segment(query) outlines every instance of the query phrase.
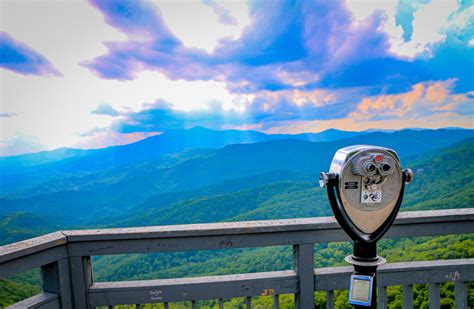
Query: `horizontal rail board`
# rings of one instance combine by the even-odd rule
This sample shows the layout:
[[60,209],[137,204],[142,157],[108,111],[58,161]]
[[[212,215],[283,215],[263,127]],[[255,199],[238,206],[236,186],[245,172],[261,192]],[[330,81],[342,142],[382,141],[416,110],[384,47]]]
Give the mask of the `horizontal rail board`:
[[[75,231],[64,231],[68,239],[69,254],[73,256],[139,253],[222,249],[300,244],[323,243],[349,240],[333,217],[317,218],[220,223],[119,229]],[[389,237],[428,236],[467,233],[474,233],[474,209],[458,209],[400,213],[387,235]]]
[[[99,282],[92,285],[89,291],[90,304],[96,306],[103,306],[140,303],[155,303],[243,297],[268,296],[283,294],[293,294],[297,292],[299,284],[297,274],[293,271],[276,271],[272,272],[189,278],[184,278],[114,282]],[[456,260],[422,261],[385,264],[380,267],[378,274],[378,285],[382,286],[448,282],[464,282],[474,280],[474,259],[460,259]],[[353,272],[353,266],[343,267],[320,268],[314,270],[315,291],[323,291],[343,290],[348,289],[350,276]]]
[[[217,223],[177,225],[125,228],[82,230],[63,231],[69,242],[96,241],[105,240],[109,241],[114,240],[159,239],[168,238],[191,237],[197,237],[250,234],[272,233],[300,231],[337,230],[341,228],[333,216],[327,217],[274,220],[249,221]],[[448,222],[460,222],[465,221],[470,222],[474,222],[474,208],[467,208],[463,209],[456,209],[424,211],[403,212],[399,213],[393,227],[402,226],[417,225],[425,223],[430,224]]]
[[2,246],[0,246],[0,264],[4,262],[42,251],[48,249],[56,247],[61,245],[66,244],[67,240],[65,235],[61,231],[56,232],[37,237],[14,243]]
[[[474,259],[456,259],[452,260],[421,261],[383,264],[378,268],[377,279],[377,284],[381,286],[422,284],[427,283],[456,282],[465,282],[474,280]],[[328,291],[335,290],[344,290],[349,288],[349,278],[353,271],[353,266],[333,267],[315,269],[315,282],[316,290]]]
[[[10,274],[28,270],[65,257],[116,254],[163,252],[220,249],[285,245],[322,243],[349,240],[333,217],[275,220],[165,226],[134,228],[63,231],[0,247],[0,278]],[[394,223],[386,237],[402,237],[427,236],[467,233],[474,233],[474,208],[414,212],[401,212]]]
[[297,292],[297,274],[293,271],[276,271],[274,272],[217,276],[171,279],[152,280],[117,282],[106,282],[94,283],[89,290],[89,298],[91,306],[101,306],[125,304],[168,302],[231,298],[238,297],[269,296],[279,294],[292,294]]
[[6,309],[55,309],[60,308],[57,294],[43,292],[8,307]]
[[60,245],[62,246],[49,248],[45,250],[36,252],[22,257],[17,259],[10,260],[0,264],[0,278],[4,278],[9,276],[15,274],[23,272],[40,267],[47,264],[58,261],[64,258],[67,258],[68,256],[67,250],[65,245]]

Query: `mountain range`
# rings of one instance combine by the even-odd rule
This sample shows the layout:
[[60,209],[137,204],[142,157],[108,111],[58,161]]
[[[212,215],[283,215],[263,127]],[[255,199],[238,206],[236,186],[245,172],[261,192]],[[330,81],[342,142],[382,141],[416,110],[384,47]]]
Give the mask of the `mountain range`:
[[[48,152],[1,158],[0,163],[1,170],[0,215],[22,212],[26,212],[70,225],[100,224],[134,209],[138,224],[141,213],[136,210],[145,205],[173,205],[201,197],[231,194],[246,189],[250,198],[256,188],[272,184],[278,188],[278,182],[289,182],[304,188],[312,187],[319,172],[327,170],[333,155],[337,149],[354,144],[373,144],[396,149],[403,162],[424,153],[428,153],[474,136],[474,130],[456,129],[422,130],[417,129],[388,132],[353,132],[330,130],[318,134],[274,135],[251,131],[217,131],[199,127],[187,130],[175,130],[128,145],[94,150],[61,149]],[[185,208],[189,212],[202,206],[197,200]],[[242,211],[234,213],[236,217],[242,216]],[[327,210],[312,214],[327,214]],[[279,201],[274,201],[269,204],[276,205]],[[156,224],[166,223],[164,219]],[[175,211],[167,211],[170,216]]]
[[[332,130],[320,134],[274,135],[250,131],[215,131],[199,127],[188,130],[175,130],[128,145],[94,150],[61,149],[33,154],[0,158],[0,245],[63,229],[159,225],[324,216],[332,215],[325,191],[319,188],[316,180],[320,171],[327,171],[334,152],[341,147],[356,144],[371,144],[393,148],[399,153],[403,167],[411,167],[415,173],[414,182],[407,186],[402,207],[402,211],[432,209],[472,207],[474,203],[474,130],[454,129],[347,132]],[[292,261],[292,250],[288,247],[271,247],[267,248],[124,255],[94,257],[94,276],[98,281],[163,278],[290,269]],[[473,239],[471,235],[457,235],[432,238],[384,240],[379,243],[380,252],[392,261],[423,260],[446,258],[472,258]],[[17,277],[0,281],[0,307],[32,295],[39,291],[39,274],[29,272]],[[315,245],[315,265],[322,267],[340,264],[352,248],[346,243]],[[428,295],[425,288],[419,294]]]

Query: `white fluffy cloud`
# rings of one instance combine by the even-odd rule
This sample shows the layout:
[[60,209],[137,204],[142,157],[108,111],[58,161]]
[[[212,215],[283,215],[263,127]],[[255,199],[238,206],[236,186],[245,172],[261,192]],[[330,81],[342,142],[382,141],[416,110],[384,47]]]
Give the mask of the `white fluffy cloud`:
[[[223,83],[211,81],[200,81],[190,82],[182,80],[172,81],[157,72],[145,72],[139,75],[137,79],[125,82],[100,79],[78,64],[86,59],[92,58],[105,52],[104,41],[118,41],[125,40],[126,36],[106,24],[100,12],[86,2],[20,2],[7,1],[0,3],[3,13],[0,28],[19,40],[24,42],[48,58],[65,75],[60,78],[47,78],[35,76],[26,76],[0,69],[0,113],[13,113],[19,116],[7,119],[1,118],[0,142],[14,141],[17,135],[38,136],[38,143],[49,149],[65,146],[79,145],[87,148],[87,142],[79,141],[81,133],[89,131],[97,127],[108,127],[112,121],[111,117],[91,114],[101,104],[107,103],[117,110],[139,110],[143,108],[143,104],[153,102],[160,98],[174,104],[174,108],[181,110],[204,109],[210,104],[223,101],[225,108],[235,107],[232,102],[238,102],[238,98],[227,91]],[[236,18],[242,23],[242,17],[236,13]],[[210,9],[214,21],[218,18]],[[213,40],[220,34],[213,34]],[[98,146],[95,141],[91,146]],[[232,14],[239,10],[233,9]],[[120,137],[116,136],[117,144]],[[204,25],[204,30],[210,25]]]

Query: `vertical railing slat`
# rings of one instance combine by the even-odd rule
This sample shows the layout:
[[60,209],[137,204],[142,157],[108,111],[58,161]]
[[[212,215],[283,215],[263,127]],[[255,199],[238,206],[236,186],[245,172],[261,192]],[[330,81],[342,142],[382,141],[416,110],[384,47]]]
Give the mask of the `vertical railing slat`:
[[43,291],[59,295],[60,304],[62,308],[69,308],[73,307],[72,300],[71,281],[69,267],[69,261],[66,257],[56,262],[41,266],[41,271]]
[[273,296],[273,305],[274,309],[279,309],[280,305],[279,307],[279,294],[277,294]]
[[467,307],[467,283],[465,282],[455,282],[455,309],[466,309]]
[[313,250],[313,244],[302,244],[293,246],[294,256],[294,268],[297,275],[298,276],[299,286],[297,293],[295,295],[295,308],[300,309],[305,309],[314,308],[314,273]]
[[334,291],[331,290],[326,292],[326,309],[333,309],[334,307]]
[[386,286],[378,286],[378,308],[381,309],[387,309],[388,307],[387,288]]
[[440,307],[440,285],[437,283],[429,283],[429,308],[432,309],[439,309]]
[[88,301],[88,290],[93,282],[91,261],[90,256],[75,256],[69,258],[70,262],[71,277],[72,285],[72,289],[74,304],[74,308],[90,308]]
[[412,309],[413,307],[414,296],[413,291],[413,285],[403,285],[403,308],[406,309]]

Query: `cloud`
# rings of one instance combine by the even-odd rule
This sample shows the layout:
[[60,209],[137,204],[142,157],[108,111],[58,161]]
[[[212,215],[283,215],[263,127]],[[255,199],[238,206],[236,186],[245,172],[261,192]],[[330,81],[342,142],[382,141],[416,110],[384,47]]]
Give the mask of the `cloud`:
[[42,55],[25,44],[14,40],[10,35],[5,32],[0,32],[0,67],[14,72],[27,75],[52,76],[62,76],[62,74],[53,66],[51,62]]
[[17,135],[9,139],[4,140],[0,140],[0,156],[9,156],[21,154],[26,153],[31,153],[46,150],[45,146],[39,142],[37,137],[26,135],[21,134],[17,134]]
[[[443,22],[457,6],[445,10],[439,6],[418,5],[406,14],[413,15],[413,28],[410,42],[402,44],[413,44],[424,50],[429,45],[430,54],[417,59],[410,59],[398,54],[394,44],[398,42],[385,31],[396,30],[395,17],[388,17],[385,11],[375,10],[362,19],[356,19],[343,1],[276,1],[269,5],[265,2],[251,2],[249,6],[250,24],[244,28],[240,39],[223,38],[211,53],[201,49],[186,47],[165,24],[158,7],[141,2],[134,8],[108,1],[104,2],[94,1],[94,5],[100,10],[109,24],[130,36],[127,42],[107,42],[108,53],[82,63],[101,78],[124,80],[135,79],[140,72],[151,70],[160,72],[174,80],[214,80],[225,82],[230,91],[236,93],[250,93],[264,90],[275,91],[289,89],[311,90],[319,88],[336,89],[351,87],[368,87],[374,93],[397,93],[407,91],[413,84],[428,80],[459,79],[456,91],[465,91],[472,87],[472,74],[463,69],[472,65],[473,51],[466,42],[459,40],[464,34],[458,31],[446,31],[439,35]],[[427,33],[420,24],[433,12],[440,16],[442,24],[436,26],[434,32]],[[460,57],[453,56],[454,50]],[[386,25],[393,25],[393,29]]]
[[122,118],[113,122],[111,128],[120,133],[151,132],[159,132],[173,129],[193,127],[199,125],[203,125],[209,127],[218,128],[225,124],[239,124],[244,122],[245,115],[233,109],[228,110],[224,110],[221,104],[212,104],[207,108],[199,110],[187,111],[174,109],[170,103],[162,100],[159,100],[150,104],[146,104],[144,109],[137,112],[132,111],[124,113]]
[[153,136],[159,134],[155,132],[145,132],[123,133],[117,132],[108,128],[96,128],[96,130],[90,132],[90,134],[85,135],[81,135],[81,139],[72,146],[76,148],[90,149],[94,149],[106,147],[111,146],[123,145],[133,143],[148,137]]
[[417,119],[438,114],[447,114],[451,115],[450,119],[467,116],[473,114],[474,92],[458,94],[453,91],[457,80],[450,79],[443,81],[435,81],[423,82],[412,85],[411,90],[398,94],[390,94],[366,96],[367,89],[363,88],[350,88],[339,90],[316,89],[310,90],[287,89],[276,91],[263,90],[248,95],[244,94],[235,97],[233,102],[228,108],[224,108],[222,102],[217,101],[202,109],[184,110],[177,109],[169,102],[160,99],[153,103],[145,104],[141,110],[121,112],[121,117],[116,119],[109,128],[123,134],[142,132],[160,132],[172,129],[189,128],[196,126],[203,126],[216,129],[241,128],[257,128],[264,131],[306,122],[313,123],[349,123],[347,119],[352,119],[350,123],[358,122],[383,121],[392,125],[398,121],[402,124],[403,119]]
[[[237,40],[229,38],[222,39],[212,53],[199,49],[186,47],[165,25],[158,8],[148,4],[141,4],[134,9],[108,1],[105,6],[97,1],[93,1],[94,5],[103,13],[107,22],[114,27],[128,34],[130,38],[127,42],[110,42],[106,44],[109,52],[83,64],[101,77],[123,80],[135,78],[140,71],[153,70],[161,72],[171,79],[204,80],[212,79],[227,82],[230,89],[237,92],[244,92],[260,90],[277,90],[294,87],[305,87],[316,88],[319,80],[336,73],[341,67],[354,62],[360,63],[366,60],[387,56],[387,35],[377,30],[382,21],[381,17],[375,14],[365,22],[355,26],[350,13],[341,1],[298,2],[280,1],[268,6],[263,2],[252,3],[250,7],[250,24],[244,29],[241,37]],[[128,29],[128,24],[135,20],[137,15],[136,10],[146,17],[147,23],[138,22]],[[142,34],[139,39],[133,38],[135,34]]]
[[470,115],[474,114],[472,107],[474,100],[471,93],[461,94],[453,94],[452,90],[454,86],[455,80],[450,80],[442,81],[426,82],[415,84],[410,91],[404,93],[391,95],[382,95],[373,97],[365,98],[357,105],[356,110],[349,115],[351,117],[355,119],[395,119],[408,118],[413,119],[442,112],[451,112],[459,114],[459,111],[468,109],[464,107],[470,106],[471,110]]
[[333,128],[337,128],[341,130],[358,131],[373,129],[394,130],[399,130],[405,128],[438,128],[453,127],[474,128],[472,116],[461,115],[451,112],[442,112],[435,114],[412,118],[407,117],[400,119],[359,119],[352,117],[348,117],[339,119],[304,121],[294,121],[286,123],[280,123],[280,125],[267,130],[270,133],[286,133],[295,134],[303,132],[317,132]]
[[237,19],[233,16],[231,15],[230,11],[222,6],[214,0],[202,0],[202,2],[212,8],[214,12],[218,17],[218,21],[222,24],[227,25],[237,25],[238,23]]
[[159,132],[174,129],[201,126],[217,129],[230,128],[256,127],[265,130],[286,121],[325,119],[332,119],[346,117],[353,109],[352,101],[348,101],[347,97],[353,99],[364,97],[364,92],[359,89],[347,89],[339,91],[331,91],[319,89],[305,91],[294,89],[292,90],[268,91],[260,91],[250,95],[242,94],[235,97],[232,103],[226,107],[219,101],[212,102],[202,109],[183,110],[178,109],[171,103],[161,99],[147,104],[139,111],[126,111],[121,113],[121,117],[116,119],[110,127],[114,130],[121,133],[146,132]]
[[13,112],[3,112],[5,113],[0,113],[0,118],[12,118],[17,116],[17,114]]
[[417,11],[421,4],[425,4],[429,2],[429,0],[420,0],[416,1],[410,0],[401,0],[398,2],[397,11],[395,17],[397,26],[401,26],[404,32],[403,35],[403,40],[406,42],[410,40],[412,36],[413,32],[413,27],[414,13]]
[[103,103],[99,105],[95,110],[91,111],[92,114],[101,115],[105,115],[113,117],[119,116],[121,113],[112,107],[110,104]]

